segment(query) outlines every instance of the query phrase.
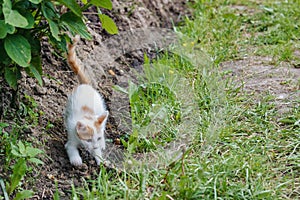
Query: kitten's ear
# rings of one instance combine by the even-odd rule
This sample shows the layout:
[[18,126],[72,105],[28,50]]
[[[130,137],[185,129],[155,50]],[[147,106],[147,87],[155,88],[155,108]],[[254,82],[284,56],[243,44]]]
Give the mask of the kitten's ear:
[[78,121],[76,125],[76,130],[78,137],[82,140],[88,140],[93,138],[93,129],[83,123],[79,121]]
[[95,123],[96,128],[97,127],[100,127],[102,123],[106,121],[108,117],[109,113],[108,111],[105,111],[103,114],[98,117]]

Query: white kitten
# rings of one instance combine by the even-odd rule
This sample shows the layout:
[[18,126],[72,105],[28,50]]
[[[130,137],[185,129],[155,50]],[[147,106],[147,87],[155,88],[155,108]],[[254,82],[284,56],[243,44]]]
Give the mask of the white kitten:
[[102,156],[102,152],[105,148],[105,141],[104,132],[106,123],[108,116],[108,112],[106,109],[103,98],[101,96],[95,89],[88,85],[89,81],[82,71],[81,72],[80,67],[78,64],[75,52],[75,47],[76,43],[79,38],[75,38],[73,44],[68,44],[68,62],[73,71],[77,74],[81,85],[74,89],[73,93],[69,96],[65,112],[65,123],[68,134],[68,140],[65,145],[70,161],[72,165],[78,166],[82,164],[82,160],[79,154],[78,147],[81,145],[92,154],[95,158],[98,165],[101,163]]

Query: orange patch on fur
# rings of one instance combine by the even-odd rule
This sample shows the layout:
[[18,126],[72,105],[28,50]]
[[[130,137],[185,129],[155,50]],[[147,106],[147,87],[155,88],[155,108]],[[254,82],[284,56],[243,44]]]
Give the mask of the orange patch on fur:
[[78,122],[76,126],[77,133],[78,137],[82,140],[87,140],[92,139],[94,134],[94,130],[91,127],[83,125],[82,123]]
[[99,129],[104,120],[106,119],[107,115],[102,115],[99,117],[98,118],[95,122],[94,124],[97,129]]
[[94,114],[94,112],[90,107],[86,106],[82,106],[82,108],[81,108],[83,112],[90,114]]

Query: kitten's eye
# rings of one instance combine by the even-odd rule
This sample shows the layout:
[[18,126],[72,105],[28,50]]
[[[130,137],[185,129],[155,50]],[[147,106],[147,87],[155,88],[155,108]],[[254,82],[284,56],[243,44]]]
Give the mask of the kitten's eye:
[[92,139],[88,139],[85,141],[89,142],[92,142]]
[[101,137],[99,137],[98,136],[97,141],[101,140]]

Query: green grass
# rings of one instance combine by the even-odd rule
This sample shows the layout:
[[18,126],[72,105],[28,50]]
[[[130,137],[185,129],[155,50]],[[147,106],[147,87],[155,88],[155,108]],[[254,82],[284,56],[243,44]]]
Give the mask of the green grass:
[[[98,180],[93,181],[86,187],[75,192],[78,195],[83,194],[87,200],[99,195],[103,199],[298,199],[300,191],[300,150],[300,115],[299,100],[292,110],[284,114],[278,112],[271,95],[265,94],[258,98],[254,98],[231,85],[230,81],[222,78],[223,73],[218,70],[219,64],[225,61],[238,59],[248,56],[267,56],[272,58],[271,64],[278,64],[282,61],[291,62],[297,60],[292,54],[299,44],[300,32],[298,28],[300,21],[299,3],[296,1],[287,3],[278,1],[257,2],[253,1],[202,1],[193,4],[195,17],[186,20],[186,26],[178,28],[182,34],[181,45],[152,63],[145,65],[146,75],[139,85],[130,88],[130,92],[133,122],[136,128],[127,145],[130,153],[135,153],[132,149],[137,148],[139,152],[151,152],[155,155],[164,151],[163,146],[170,142],[185,143],[187,148],[180,159],[173,162],[165,156],[163,161],[159,161],[157,166],[152,167],[151,160],[140,167],[117,174],[102,168]],[[178,119],[171,117],[173,112],[167,112],[165,107],[173,107],[180,104]],[[152,96],[165,87],[166,96]],[[153,109],[154,100],[159,100],[161,104]],[[169,136],[168,141],[165,137],[160,138],[160,134]],[[158,114],[163,111],[164,117],[160,118]],[[143,93],[137,88],[144,87]],[[165,126],[170,127],[166,131]],[[150,115],[150,111],[155,113]]]
[[299,40],[300,34],[299,29],[300,23],[299,19],[300,15],[298,11],[299,1],[291,1],[287,2],[281,1],[233,1],[219,1],[200,1],[194,5],[195,9],[195,19],[187,20],[187,25],[182,29],[186,35],[193,39],[194,43],[200,43],[203,48],[209,53],[217,64],[225,60],[242,58],[246,55],[256,55],[269,56],[273,58],[274,63],[281,61],[288,61],[294,59],[298,59],[291,54],[299,45]]

